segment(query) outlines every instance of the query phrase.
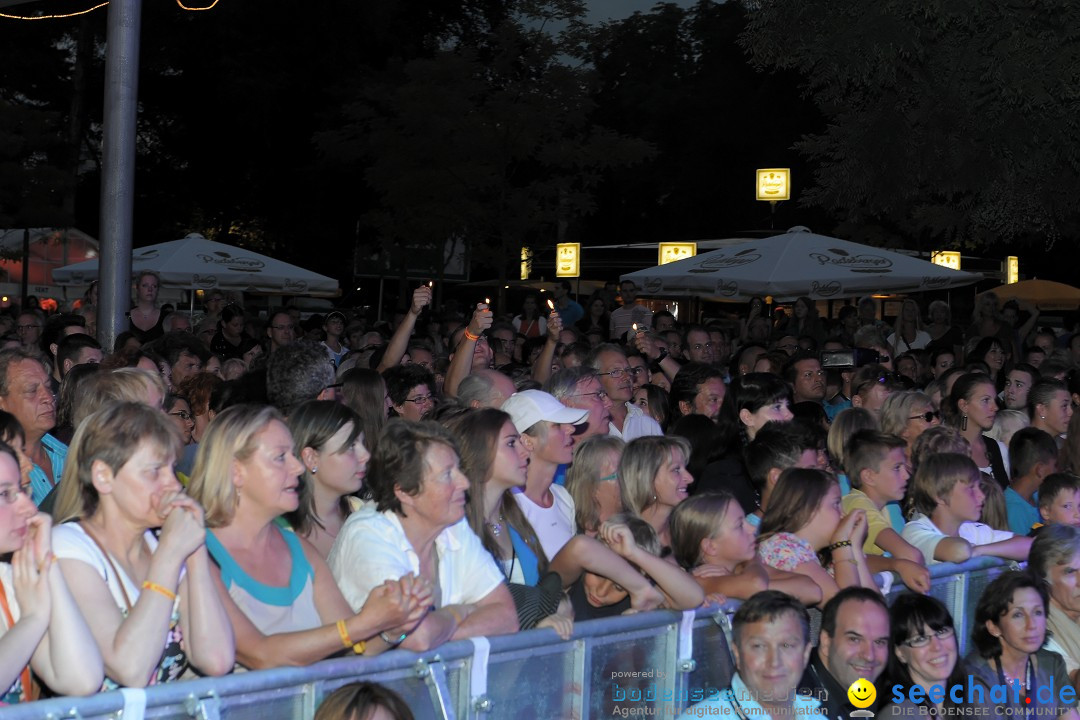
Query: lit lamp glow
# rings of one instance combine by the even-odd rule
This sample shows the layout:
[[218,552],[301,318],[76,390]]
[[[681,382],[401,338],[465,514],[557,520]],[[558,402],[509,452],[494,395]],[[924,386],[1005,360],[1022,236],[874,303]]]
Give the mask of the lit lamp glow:
[[942,250],[940,251],[933,251],[931,255],[931,261],[933,264],[949,268],[955,270],[961,270],[961,254],[957,251],[948,251]]
[[757,170],[757,200],[773,202],[788,200],[790,196],[790,168],[768,168]]
[[659,242],[658,259],[658,264],[662,265],[696,256],[697,250],[697,246],[696,242]]
[[522,246],[520,256],[520,280],[528,280],[532,269],[532,250],[526,246]]
[[1007,256],[1006,261],[1006,284],[1010,284],[1018,282],[1019,278],[1019,263],[1018,256]]
[[580,274],[580,243],[561,243],[557,245],[556,272],[556,277],[578,277]]

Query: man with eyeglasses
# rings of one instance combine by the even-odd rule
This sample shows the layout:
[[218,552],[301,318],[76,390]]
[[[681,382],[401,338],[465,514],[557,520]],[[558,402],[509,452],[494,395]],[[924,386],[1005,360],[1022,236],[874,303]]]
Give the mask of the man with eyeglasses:
[[23,347],[38,349],[44,323],[44,318],[40,312],[33,310],[28,310],[21,313],[17,318],[16,331]]
[[[846,720],[856,708],[849,702],[848,687],[861,678],[874,683],[882,673],[888,658],[891,632],[887,607],[881,595],[876,590],[860,587],[850,587],[841,590],[828,601],[822,611],[821,628],[818,645],[812,653],[800,685],[800,691],[823,699],[822,715],[833,720]],[[867,709],[875,712],[886,693],[879,693],[875,703]]]
[[610,419],[608,427],[608,434],[619,437],[628,442],[634,438],[650,435],[664,435],[660,425],[640,408],[632,403],[633,381],[627,357],[621,347],[609,343],[598,346],[591,354],[587,361],[587,365],[595,370],[601,387],[610,400]]
[[820,361],[815,354],[801,353],[794,356],[785,364],[784,379],[791,385],[793,394],[793,403],[808,402],[823,403],[826,391],[825,378],[825,373],[821,366]]
[[588,411],[585,422],[579,424],[572,441],[575,446],[584,440],[595,435],[607,434],[611,417],[612,402],[602,387],[594,369],[587,366],[562,369],[553,374],[544,385],[543,389],[568,407]]
[[707,329],[701,326],[692,326],[687,330],[684,348],[684,354],[689,361],[711,364],[716,360],[714,344]]
[[282,347],[291,344],[296,338],[295,330],[290,313],[284,309],[276,312],[271,315],[267,328],[266,333],[270,341],[268,351],[271,354]]

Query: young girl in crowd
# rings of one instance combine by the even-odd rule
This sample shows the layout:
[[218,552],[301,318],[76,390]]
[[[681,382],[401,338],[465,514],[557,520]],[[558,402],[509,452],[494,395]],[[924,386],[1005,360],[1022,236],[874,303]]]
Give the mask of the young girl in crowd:
[[357,415],[345,405],[332,401],[315,400],[302,404],[289,416],[288,425],[294,440],[294,453],[304,466],[300,478],[299,508],[287,517],[294,529],[311,543],[325,560],[345,519],[360,502],[355,496],[362,486],[370,454],[365,446],[365,438]]
[[865,513],[860,510],[842,516],[840,491],[836,480],[831,474],[815,469],[792,468],[782,472],[761,523],[757,555],[766,566],[807,575],[819,586],[824,604],[843,587],[858,586],[876,589],[876,584],[867,566],[863,550],[867,528]]
[[[655,530],[645,521],[628,513],[621,513],[612,518],[600,529],[600,538],[604,544],[639,570],[642,575],[651,580],[664,596],[662,607],[678,610],[697,608],[705,599],[705,593],[698,583],[682,569],[660,557],[660,543]],[[596,619],[622,614],[633,607],[626,587],[613,579],[586,571],[578,580],[570,585],[568,592],[576,620]]]
[[692,496],[673,510],[670,520],[673,557],[680,566],[691,573],[708,595],[720,594],[730,598],[747,599],[757,592],[770,588],[784,591],[811,605],[821,602],[821,592],[816,583],[804,576],[762,566],[757,560],[755,531],[735,497],[725,491]]
[[909,520],[901,534],[904,540],[920,551],[928,565],[943,562],[963,562],[972,557],[992,556],[1026,561],[1032,538],[1014,536],[1011,532],[996,530],[979,522],[985,496],[980,486],[981,474],[970,457],[954,453],[932,454],[922,459],[908,488]]
[[589,537],[596,537],[602,524],[615,514],[623,511],[618,470],[621,457],[625,444],[620,438],[608,435],[596,435],[575,446],[572,463],[566,474],[566,488],[574,501],[577,530]]
[[538,541],[534,530],[510,492],[525,485],[528,455],[509,415],[499,410],[487,408],[465,412],[449,421],[448,426],[460,446],[462,470],[470,481],[470,495],[467,514],[470,526],[496,561],[510,584],[522,629],[551,626],[568,638],[571,631],[569,612],[559,612],[563,587],[571,585],[586,570],[611,579],[629,591],[634,608],[655,607],[662,599],[639,573],[596,540],[577,534],[549,561]]
[[956,428],[971,445],[971,457],[981,471],[991,474],[1003,488],[1009,484],[1007,456],[1007,448],[985,435],[992,427],[997,413],[996,387],[987,375],[976,373],[969,373],[959,377],[953,386],[948,398],[943,404],[943,411],[946,424]]
[[791,402],[791,389],[777,374],[753,372],[733,380],[727,390],[721,411],[721,418],[742,431],[747,442],[752,441],[759,428],[769,421],[787,421],[793,418],[790,408]]
[[0,562],[0,608],[3,614],[0,641],[0,688],[4,689],[0,702],[10,704],[33,700],[31,670],[53,692],[65,695],[90,695],[100,688],[103,677],[103,664],[95,641],[69,590],[51,549],[51,518],[37,511],[29,497],[29,478],[21,470],[16,451],[5,442],[0,442],[0,555],[11,555],[9,562]]
[[681,437],[648,436],[633,440],[624,449],[619,466],[619,474],[622,503],[626,511],[644,519],[656,532],[663,549],[670,548],[671,541],[668,520],[672,510],[689,496],[689,487],[695,481],[685,466],[691,454],[689,443]]

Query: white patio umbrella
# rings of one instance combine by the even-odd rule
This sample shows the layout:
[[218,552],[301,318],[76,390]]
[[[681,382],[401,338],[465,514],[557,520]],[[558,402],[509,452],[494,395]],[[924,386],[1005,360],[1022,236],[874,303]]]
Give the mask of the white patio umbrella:
[[[263,293],[317,296],[336,296],[339,292],[336,280],[279,260],[244,249],[208,240],[200,234],[190,234],[182,239],[134,249],[132,255],[132,272],[150,270],[159,273],[163,286],[190,289],[217,289]],[[99,276],[99,258],[54,269],[53,280],[60,285],[86,284]]]
[[877,293],[899,292],[910,293],[964,286],[981,280],[981,275],[948,269],[907,255],[816,234],[800,226],[780,235],[757,240],[749,240],[683,260],[623,275],[622,280],[634,280],[645,294],[655,296],[691,295],[716,300],[745,301],[754,296],[771,296],[778,302],[790,301],[802,296],[818,299],[842,298]]

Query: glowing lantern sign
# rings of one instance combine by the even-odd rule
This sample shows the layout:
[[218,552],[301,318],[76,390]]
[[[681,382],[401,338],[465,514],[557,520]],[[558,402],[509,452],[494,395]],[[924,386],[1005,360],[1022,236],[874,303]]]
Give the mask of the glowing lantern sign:
[[931,261],[933,264],[949,268],[955,270],[961,270],[961,254],[957,251],[942,251],[933,251],[931,254]]
[[561,243],[557,245],[556,272],[556,277],[578,277],[580,274],[580,243]]
[[1019,265],[1018,256],[1007,256],[1006,261],[1006,283],[1010,284],[1018,282],[1019,278]]
[[663,243],[659,243],[658,260],[658,265],[662,265],[696,256],[697,250],[697,246],[696,242],[672,243]]
[[790,169],[786,168],[757,169],[757,200],[772,202],[784,201],[790,199]]

